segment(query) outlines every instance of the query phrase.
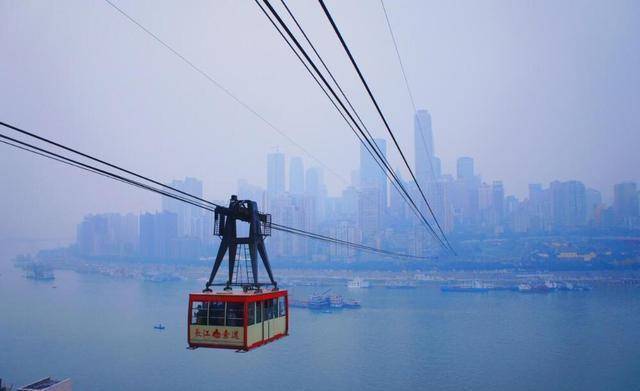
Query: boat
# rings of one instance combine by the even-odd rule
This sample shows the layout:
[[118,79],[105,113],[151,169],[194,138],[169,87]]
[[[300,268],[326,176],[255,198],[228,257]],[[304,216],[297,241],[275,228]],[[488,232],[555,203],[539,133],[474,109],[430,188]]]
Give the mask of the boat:
[[343,306],[344,308],[355,309],[361,308],[361,302],[358,300],[350,299],[348,299],[343,301]]
[[154,329],[159,330],[164,330],[166,327],[160,323],[156,325],[154,325]]
[[518,285],[518,291],[522,293],[527,293],[531,291],[532,290],[532,286],[528,284],[524,283]]
[[489,290],[498,291],[518,291],[518,286],[514,285],[495,285]]
[[329,290],[319,294],[317,293],[310,295],[308,302],[308,308],[314,310],[320,310],[325,309],[330,307],[330,298],[328,294]]
[[367,281],[359,277],[356,277],[348,282],[347,287],[350,288],[356,288],[354,289],[363,288],[369,288],[371,284]]
[[308,308],[314,310],[321,310],[329,307],[330,305],[328,298],[329,297],[323,296],[312,295],[309,299],[308,304]]
[[487,292],[492,288],[478,281],[473,281],[475,282],[456,285],[444,285],[440,288],[442,292]]
[[546,284],[532,285],[528,283],[524,283],[519,285],[518,286],[518,291],[521,293],[548,293],[552,291],[552,285],[550,284]]
[[390,280],[392,281],[387,281],[385,284],[385,288],[388,289],[416,289],[417,287],[415,283],[410,281],[396,281]]
[[587,285],[568,283],[570,282],[561,282],[563,283],[558,283],[557,291],[588,291],[592,290],[592,287]]
[[56,279],[52,271],[43,267],[34,265],[26,274],[26,278],[41,281],[51,281]]
[[342,308],[344,304],[343,296],[334,294],[329,297],[329,299],[330,307],[336,309]]

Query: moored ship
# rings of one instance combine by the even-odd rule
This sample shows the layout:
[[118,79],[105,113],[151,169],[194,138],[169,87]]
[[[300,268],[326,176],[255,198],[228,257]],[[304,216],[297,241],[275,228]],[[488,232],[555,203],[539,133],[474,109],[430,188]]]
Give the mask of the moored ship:
[[50,281],[55,280],[55,276],[51,270],[40,266],[34,265],[31,269],[26,272],[26,278],[35,280],[44,281]]
[[478,281],[473,281],[475,282],[456,285],[444,285],[440,288],[442,292],[487,292],[492,288]]
[[334,294],[329,297],[330,307],[334,309],[336,309],[343,308],[344,302],[343,297],[340,295]]
[[367,281],[359,277],[356,277],[348,282],[347,287],[350,288],[369,288],[371,284]]
[[391,280],[393,281],[387,281],[385,284],[385,288],[388,289],[415,289],[418,287],[417,286],[414,282],[410,281],[395,281]]
[[348,308],[353,309],[361,308],[361,303],[359,300],[351,299],[346,299],[348,300],[344,300],[343,305],[344,308]]
[[311,294],[307,303],[308,308],[314,310],[322,310],[330,308],[330,298],[328,294],[327,296],[328,290],[320,294]]

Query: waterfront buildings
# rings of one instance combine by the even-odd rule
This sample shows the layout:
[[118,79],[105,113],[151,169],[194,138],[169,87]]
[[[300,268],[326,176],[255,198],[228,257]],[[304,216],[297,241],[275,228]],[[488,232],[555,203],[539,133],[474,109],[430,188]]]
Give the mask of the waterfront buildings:
[[107,214],[97,214],[87,215],[77,227],[77,250],[79,254],[91,257],[122,256],[133,256],[137,250],[138,244],[138,216],[131,214],[122,215],[113,213]]
[[[172,213],[177,216],[177,235],[180,237],[196,237],[201,236],[200,230],[201,220],[204,214],[202,209],[169,197],[162,197],[161,203],[162,205],[162,211]],[[201,181],[192,177],[187,177],[183,180],[173,180],[168,185],[186,193],[191,194],[199,198],[203,198],[203,185]]]
[[290,161],[289,176],[289,193],[299,195],[304,193],[305,185],[304,169],[303,162],[302,158],[298,157],[292,157]]
[[276,197],[284,193],[285,189],[285,158],[283,153],[277,152],[267,154],[267,191],[268,197]]
[[[455,240],[489,237],[501,238],[510,235],[539,235],[572,233],[596,229],[613,231],[640,229],[639,191],[636,182],[626,182],[615,185],[613,203],[605,206],[601,193],[576,180],[554,181],[548,184],[530,183],[527,196],[520,199],[509,193],[508,183],[498,180],[485,180],[478,174],[473,157],[464,156],[455,160],[455,176],[441,173],[440,160],[436,157],[431,115],[427,110],[417,110],[414,119],[415,172],[418,184],[397,170],[396,175],[415,201],[427,220],[437,229],[430,211],[435,214],[442,229]],[[351,182],[336,196],[328,195],[322,168],[306,165],[302,157],[289,157],[280,152],[268,153],[266,157],[266,189],[239,179],[237,193],[240,198],[256,200],[262,212],[270,213],[273,221],[289,226],[379,248],[417,255],[438,255],[440,248],[405,201],[367,151],[360,146],[358,168],[351,172]],[[89,215],[78,225],[75,251],[85,257],[141,257],[145,259],[192,259],[212,256],[215,247],[211,214],[171,199],[162,199],[162,212],[145,213],[140,216],[112,214]],[[360,257],[375,260],[376,256],[333,245],[329,246],[300,237],[274,231],[267,243],[272,259],[352,260]],[[174,187],[199,197],[203,197],[203,183],[197,179],[189,177],[169,183]],[[382,156],[387,157],[387,141],[379,138],[374,140]],[[431,209],[423,202],[417,185],[425,192]]]
[[615,185],[614,190],[614,199],[613,208],[615,223],[624,226],[638,226],[638,218],[640,213],[639,194],[636,183],[632,182],[626,182]]
[[151,259],[167,259],[172,258],[173,253],[171,244],[178,238],[178,218],[177,214],[169,212],[163,212],[159,213],[146,213],[140,216],[140,254],[144,257]]

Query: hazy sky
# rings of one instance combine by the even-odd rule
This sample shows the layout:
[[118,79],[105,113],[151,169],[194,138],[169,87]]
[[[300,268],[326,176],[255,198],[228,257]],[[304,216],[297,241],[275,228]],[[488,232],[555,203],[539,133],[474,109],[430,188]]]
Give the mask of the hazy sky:
[[[613,183],[640,179],[640,1],[390,1],[386,5],[418,106],[432,112],[436,154],[442,158],[444,171],[453,173],[457,156],[471,155],[485,180],[503,179],[507,193],[525,197],[528,183],[578,179],[610,196]],[[226,200],[240,177],[264,186],[266,153],[277,147],[289,155],[301,155],[309,166],[310,159],[102,1],[0,1],[0,120],[18,125],[164,181],[191,175],[203,179],[206,197]],[[252,1],[146,1],[112,0],[346,179],[358,163],[358,142]],[[88,212],[156,210],[160,204],[157,196],[0,145],[1,198],[0,237],[74,237],[75,224]],[[413,157],[412,112],[379,1],[330,1],[326,1],[411,161]],[[384,138],[385,133],[316,1],[288,1],[374,133]],[[325,174],[331,194],[337,194],[343,185],[337,177]],[[390,154],[395,166],[401,165],[397,153]]]

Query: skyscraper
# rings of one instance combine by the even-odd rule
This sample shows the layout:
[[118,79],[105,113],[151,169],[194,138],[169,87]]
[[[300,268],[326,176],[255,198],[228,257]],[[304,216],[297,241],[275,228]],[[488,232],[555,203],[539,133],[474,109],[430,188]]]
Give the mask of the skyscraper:
[[316,223],[324,218],[325,214],[325,202],[327,194],[327,190],[324,182],[323,169],[316,167],[311,167],[306,170],[305,181],[305,192],[311,199],[311,203],[314,210],[309,212],[311,224],[312,228]]
[[303,162],[300,157],[292,157],[290,161],[289,176],[289,192],[292,194],[304,194],[304,171]]
[[624,223],[639,216],[640,211],[639,210],[638,191],[636,183],[632,182],[625,182],[614,185],[614,199],[613,208],[616,220],[620,223]]
[[[379,194],[381,198],[379,204],[384,210],[387,205],[387,178],[385,174],[362,144],[360,150],[360,187],[365,188],[373,187],[379,190]],[[387,147],[385,139],[374,139],[383,157],[386,158]]]
[[[418,110],[414,116],[414,137],[415,159],[415,171],[416,177],[421,186],[437,179],[437,174],[435,169],[439,167],[439,159],[435,162],[433,136],[431,120],[431,114],[426,110]],[[438,167],[433,166],[438,164]]]
[[563,182],[555,181],[550,184],[551,200],[551,211],[554,228],[570,228],[582,226],[586,223],[587,214],[586,211],[586,190],[584,184],[578,181],[569,181]]
[[153,214],[147,213],[140,216],[140,221],[139,225],[140,233],[140,252],[145,257],[153,259],[166,259],[172,256],[171,250],[173,243],[178,235],[178,228],[177,226],[178,218],[175,213],[167,212]]
[[473,158],[469,157],[461,157],[457,159],[457,179],[462,180],[469,180],[473,179],[474,175],[474,163]]
[[595,222],[595,214],[597,210],[602,204],[602,197],[601,192],[595,189],[587,188],[585,194],[586,202],[586,206],[587,222]]
[[[195,236],[195,229],[196,223],[203,215],[203,210],[195,206],[167,197],[162,197],[162,210],[166,212],[170,212],[177,215],[177,232],[179,237]],[[195,196],[201,198],[203,197],[203,185],[201,181],[192,177],[187,177],[183,180],[173,180],[169,185],[177,189]]]
[[362,239],[364,243],[373,244],[376,239],[376,235],[380,232],[382,225],[382,208],[380,204],[381,198],[380,193],[380,189],[373,186],[362,188],[359,193],[358,204],[358,224],[363,236]]
[[492,222],[496,225],[501,225],[504,221],[504,197],[505,199],[504,189],[502,181],[493,181],[491,190],[492,194],[491,205],[492,203],[494,221]]
[[280,195],[285,192],[285,158],[283,153],[277,152],[267,154],[267,193],[269,197],[275,197]]

